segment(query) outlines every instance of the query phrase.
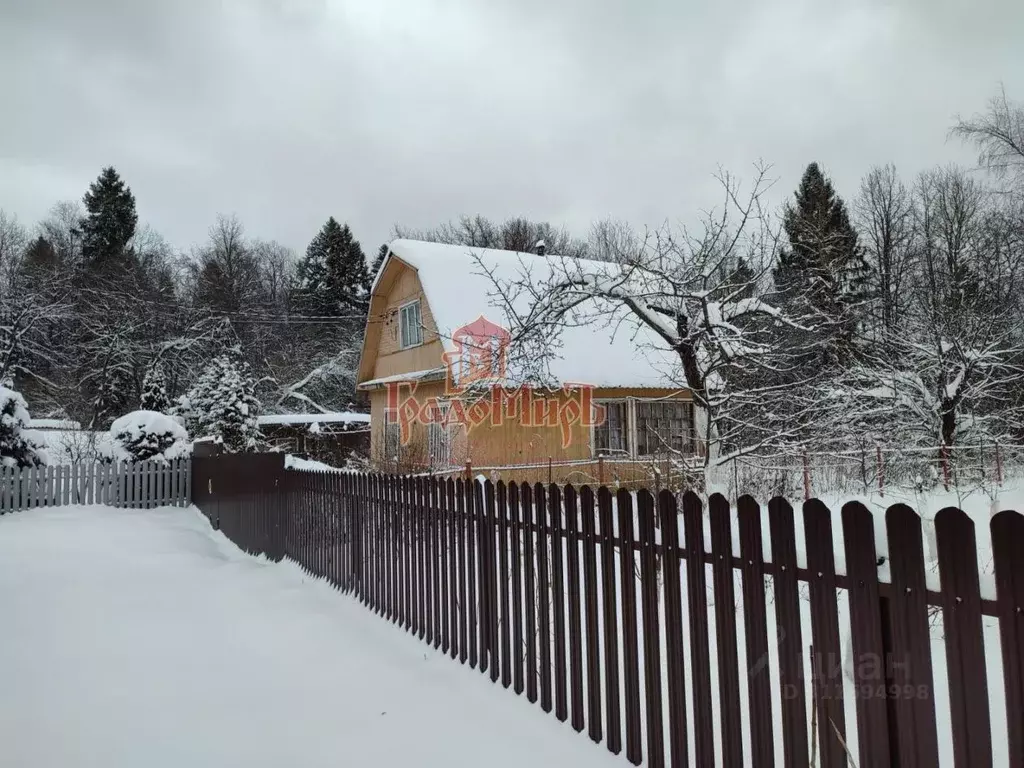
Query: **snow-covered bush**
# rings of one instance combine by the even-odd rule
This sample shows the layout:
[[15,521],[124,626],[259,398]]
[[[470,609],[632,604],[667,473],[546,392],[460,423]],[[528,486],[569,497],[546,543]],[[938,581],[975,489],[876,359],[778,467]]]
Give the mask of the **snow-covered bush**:
[[240,452],[257,448],[261,439],[257,421],[262,406],[255,395],[255,384],[249,365],[230,353],[216,358],[209,364],[192,389],[179,402],[179,411],[185,419],[189,431],[196,438],[212,437],[228,452]]
[[110,434],[115,444],[115,458],[124,461],[134,462],[150,460],[167,461],[187,456],[190,449],[187,431],[173,418],[155,411],[141,410],[124,415],[112,423]]
[[20,393],[5,386],[0,386],[0,465],[7,467],[25,467],[39,465],[45,463],[45,456],[40,445],[23,433],[30,419],[26,402]]
[[143,387],[140,402],[140,409],[146,411],[153,411],[161,413],[168,413],[171,407],[171,402],[166,389],[166,382],[162,366],[157,361],[148,370],[143,381]]

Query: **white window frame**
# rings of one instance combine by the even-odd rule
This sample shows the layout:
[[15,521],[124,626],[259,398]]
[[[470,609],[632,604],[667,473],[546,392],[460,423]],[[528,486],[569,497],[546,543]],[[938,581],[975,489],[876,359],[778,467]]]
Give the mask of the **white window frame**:
[[[400,305],[398,308],[398,316],[399,324],[398,335],[399,347],[404,350],[423,345],[422,308],[420,300],[417,298]],[[407,326],[405,318],[407,310],[412,306],[416,306],[417,323],[415,324],[417,340],[414,342],[406,343],[404,330]]]
[[[592,401],[595,405],[612,403],[625,405],[624,414],[625,422],[623,426],[623,435],[626,445],[624,452],[606,454],[607,457],[631,457],[634,443],[633,421],[631,415],[632,406],[630,402],[633,398],[600,398]],[[590,449],[591,457],[596,458],[596,431],[598,427],[595,425],[590,428]]]
[[[430,421],[427,431],[428,461],[432,469],[448,469],[452,464],[453,425],[446,423],[450,407],[450,402],[439,399],[437,406],[442,415],[441,422]],[[437,448],[441,448],[442,456],[437,455]]]

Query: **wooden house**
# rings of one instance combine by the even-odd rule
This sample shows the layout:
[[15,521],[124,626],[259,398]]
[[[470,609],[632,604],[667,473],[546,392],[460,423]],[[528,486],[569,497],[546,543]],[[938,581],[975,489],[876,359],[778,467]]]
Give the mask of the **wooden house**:
[[[371,406],[371,462],[375,468],[388,471],[470,472],[508,481],[630,483],[663,477],[700,454],[698,417],[674,356],[650,330],[625,316],[610,324],[566,324],[552,345],[548,368],[558,388],[524,392],[512,371],[503,369],[497,360],[509,320],[495,289],[502,276],[526,275],[539,280],[562,257],[403,240],[394,240],[372,286],[369,315],[357,378],[359,389],[368,392]],[[492,375],[488,387],[464,386],[466,354],[487,352]],[[497,342],[493,349],[480,339],[489,335]],[[574,259],[581,268],[600,265]]]

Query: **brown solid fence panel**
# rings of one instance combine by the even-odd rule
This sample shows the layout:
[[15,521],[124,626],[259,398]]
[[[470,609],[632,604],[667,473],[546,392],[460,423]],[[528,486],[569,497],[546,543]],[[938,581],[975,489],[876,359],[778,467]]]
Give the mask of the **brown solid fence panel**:
[[619,559],[622,596],[622,620],[624,683],[624,715],[626,750],[627,759],[635,765],[640,765],[643,756],[641,717],[637,610],[636,605],[635,554],[636,545],[632,498],[628,491],[620,489],[616,497],[619,531]]
[[681,557],[679,533],[679,521],[675,496],[670,491],[661,491],[658,500],[658,508],[664,553],[663,564],[663,580],[666,630],[667,698],[670,764],[674,768],[682,768],[689,765],[688,754],[688,737],[686,707],[686,694],[687,690],[685,652],[682,634],[683,630],[681,580]]
[[921,519],[911,508],[896,504],[886,511],[886,525],[890,556],[891,588],[882,615],[890,630],[890,652],[893,684],[900,688],[908,686],[913,695],[909,697],[897,697],[892,705],[894,722],[890,730],[890,738],[896,737],[900,767],[931,768],[939,764],[933,673],[931,662],[927,597]]
[[859,749],[859,765],[863,768],[884,768],[893,764],[894,757],[889,739],[888,698],[890,683],[886,674],[887,661],[884,641],[873,520],[871,514],[861,503],[850,503],[843,506],[841,514],[844,537],[850,618],[855,689],[858,693],[855,700]]
[[602,715],[600,667],[601,661],[601,640],[598,629],[599,615],[598,597],[600,588],[597,572],[597,512],[593,490],[585,485],[580,491],[579,498],[582,527],[584,604],[586,629],[585,634],[587,693],[586,720],[589,726],[588,733],[593,742],[600,742],[602,735]]
[[743,763],[740,687],[735,592],[734,582],[735,576],[732,560],[731,510],[728,501],[718,493],[709,498],[709,511],[718,670],[718,695],[721,712],[721,744],[723,765],[739,766]]
[[1024,557],[1024,516],[1014,511],[1003,511],[994,516],[991,522],[994,562],[1000,626],[1007,727],[1009,738],[1009,763],[1012,768],[1024,768]]
[[693,736],[694,756],[698,765],[715,765],[715,752],[712,707],[711,667],[709,633],[708,602],[702,504],[694,493],[686,493],[683,498],[682,512],[684,529],[687,585],[687,605],[689,616],[691,669],[692,673],[694,729]]
[[769,504],[769,519],[774,579],[781,700],[783,744],[787,767],[804,768],[809,765],[806,698],[803,675],[803,651],[797,570],[794,518],[792,507],[783,499],[773,499]]
[[646,720],[647,764],[653,768],[661,768],[665,765],[663,730],[663,708],[661,682],[660,620],[659,616],[658,561],[655,536],[656,522],[654,500],[649,491],[643,489],[637,493],[637,519],[639,531],[641,577],[641,609],[643,633],[645,706]]
[[581,601],[579,521],[579,509],[577,492],[573,486],[567,485],[563,496],[565,515],[565,520],[568,626],[569,680],[571,726],[579,733],[585,726],[585,716],[583,698],[583,634]]
[[566,677],[566,630],[565,607],[564,556],[563,544],[564,540],[563,511],[561,489],[553,484],[548,487],[548,503],[551,532],[548,538],[552,554],[551,562],[553,631],[555,714],[559,720],[564,722],[568,716],[567,684]]
[[811,612],[813,678],[817,684],[815,699],[811,705],[817,707],[817,728],[820,759],[824,768],[847,765],[844,696],[843,664],[839,625],[838,604],[831,511],[819,500],[812,499],[804,503],[803,510]]
[[992,747],[984,645],[982,630],[980,589],[974,524],[963,511],[947,507],[936,514],[935,523],[943,601],[943,619],[949,686],[952,733],[955,763],[958,767],[984,768],[992,765]]

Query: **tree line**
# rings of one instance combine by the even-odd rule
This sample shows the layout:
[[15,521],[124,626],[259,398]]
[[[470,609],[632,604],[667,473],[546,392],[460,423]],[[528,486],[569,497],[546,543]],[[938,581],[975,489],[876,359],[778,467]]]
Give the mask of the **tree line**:
[[[635,229],[618,220],[598,221],[585,236],[518,216],[499,222],[471,214],[423,231],[396,225],[393,236],[516,251],[533,251],[542,240],[548,254],[592,258],[599,266],[587,289],[653,327],[680,358],[680,380],[709,412],[709,434],[724,454],[808,444],[841,444],[851,432],[908,445],[943,445],[1024,437],[1024,324],[1020,321],[1024,266],[1024,108],[1000,94],[983,114],[957,121],[951,132],[978,147],[980,170],[941,165],[907,180],[891,165],[869,169],[854,192],[844,200],[819,163],[810,163],[781,213],[766,209],[767,169],[762,168],[746,196],[734,176],[722,175],[723,204],[690,228]],[[113,167],[104,169],[78,202],[61,202],[31,230],[0,210],[0,380],[23,394],[36,415],[70,417],[98,430],[142,404],[178,411],[203,432],[215,402],[250,403],[243,410],[326,412],[354,406],[355,370],[368,309],[370,284],[388,246],[368,258],[349,226],[332,217],[315,234],[301,258],[281,244],[252,237],[235,216],[217,216],[203,244],[181,253],[138,219],[135,196]],[[517,323],[520,341],[578,318],[562,304],[580,291],[556,272],[546,292]],[[623,275],[645,300],[622,295]],[[218,382],[233,382],[231,391],[217,392]]]

